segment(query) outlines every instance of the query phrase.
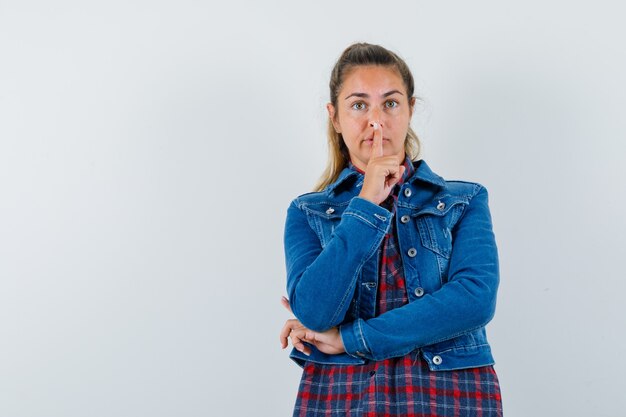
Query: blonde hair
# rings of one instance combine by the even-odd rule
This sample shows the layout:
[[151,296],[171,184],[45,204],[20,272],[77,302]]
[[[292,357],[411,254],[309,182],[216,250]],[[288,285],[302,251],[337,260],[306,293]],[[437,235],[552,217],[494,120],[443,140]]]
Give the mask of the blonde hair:
[[[399,56],[383,47],[366,43],[355,43],[347,48],[342,54],[336,63],[332,71],[329,85],[330,89],[330,103],[337,108],[337,98],[345,77],[348,72],[358,66],[375,65],[392,67],[397,70],[404,82],[409,100],[414,96],[414,82],[413,77],[406,63]],[[336,180],[343,169],[347,167],[350,160],[348,150],[341,134],[336,131],[329,116],[327,131],[329,153],[326,167],[316,185],[313,191],[321,191]],[[418,157],[420,150],[420,142],[416,133],[409,127],[405,141],[405,153],[412,161]]]

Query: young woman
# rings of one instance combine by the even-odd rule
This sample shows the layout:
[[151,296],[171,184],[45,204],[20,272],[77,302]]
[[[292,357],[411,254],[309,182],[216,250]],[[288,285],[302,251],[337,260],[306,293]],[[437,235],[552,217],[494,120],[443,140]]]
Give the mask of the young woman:
[[330,152],[328,164],[314,192],[296,197],[288,208],[285,230],[288,299],[282,302],[297,318],[287,321],[279,336],[284,349],[290,339],[294,348],[289,356],[304,368],[293,416],[502,416],[500,389],[484,327],[494,316],[499,277],[497,249],[489,212],[487,189],[478,183],[446,180],[433,172],[424,160],[418,160],[419,140],[409,126],[415,102],[413,77],[405,62],[394,53],[378,45],[359,43],[346,48],[331,74],[328,137]]

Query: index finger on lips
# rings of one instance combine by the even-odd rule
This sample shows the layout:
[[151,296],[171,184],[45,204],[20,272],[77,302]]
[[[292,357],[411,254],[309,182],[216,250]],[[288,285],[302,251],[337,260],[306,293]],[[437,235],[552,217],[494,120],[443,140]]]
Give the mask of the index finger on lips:
[[383,139],[382,126],[377,122],[370,122],[374,130],[373,138],[372,151],[372,156],[377,157],[383,157]]

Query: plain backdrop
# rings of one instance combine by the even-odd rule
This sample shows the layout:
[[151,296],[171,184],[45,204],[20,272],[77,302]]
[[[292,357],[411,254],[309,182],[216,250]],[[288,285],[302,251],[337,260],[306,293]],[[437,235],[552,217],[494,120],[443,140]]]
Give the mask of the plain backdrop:
[[479,182],[487,187],[501,263],[501,282],[496,317],[488,327],[507,416],[622,416],[625,364],[625,208],[626,72],[624,12],[619,2],[523,1],[426,2],[322,1],[59,1],[0,0],[0,417],[290,416],[301,371],[279,347],[278,332],[289,315],[279,304],[286,287],[282,240],[286,208],[293,197],[310,190],[324,167],[327,87],[331,67],[346,46],[358,40],[382,44],[404,57],[414,73],[419,104],[412,123],[423,143],[422,157],[442,177]]

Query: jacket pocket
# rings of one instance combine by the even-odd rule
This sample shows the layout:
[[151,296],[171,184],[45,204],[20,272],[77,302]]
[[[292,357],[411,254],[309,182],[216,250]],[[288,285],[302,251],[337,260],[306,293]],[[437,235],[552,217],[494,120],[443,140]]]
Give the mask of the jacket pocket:
[[436,200],[434,207],[430,206],[424,207],[412,215],[416,218],[417,225],[422,246],[444,258],[449,259],[451,254],[453,241],[453,235],[452,230],[460,218],[469,201],[458,197],[448,196],[443,196]]
[[322,248],[324,248],[334,235],[334,230],[339,224],[347,204],[340,205],[336,205],[325,203],[320,203],[318,204],[310,205],[304,208],[310,225],[319,237]]

